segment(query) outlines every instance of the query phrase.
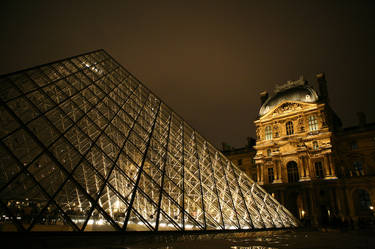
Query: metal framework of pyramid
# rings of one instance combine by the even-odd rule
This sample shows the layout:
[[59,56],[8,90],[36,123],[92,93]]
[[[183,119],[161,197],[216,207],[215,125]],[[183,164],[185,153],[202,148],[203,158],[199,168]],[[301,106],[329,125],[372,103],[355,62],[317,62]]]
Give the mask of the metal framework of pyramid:
[[103,50],[92,52],[0,77],[1,116],[0,139],[0,206],[1,214],[0,227],[2,231],[105,231],[216,230],[281,228],[298,226],[298,222],[287,210],[242,172],[154,94]]

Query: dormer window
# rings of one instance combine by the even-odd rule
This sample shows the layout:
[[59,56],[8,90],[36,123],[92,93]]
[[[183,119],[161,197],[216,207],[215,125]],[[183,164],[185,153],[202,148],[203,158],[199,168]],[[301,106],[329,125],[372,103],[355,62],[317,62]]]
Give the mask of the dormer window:
[[317,119],[315,115],[310,116],[308,118],[309,130],[312,131],[318,130],[318,123]]
[[313,144],[313,148],[314,150],[318,150],[319,148],[318,142],[316,141],[314,141]]
[[265,139],[268,140],[272,140],[272,128],[271,126],[267,126],[265,129]]
[[293,122],[292,121],[288,121],[286,124],[286,134],[289,135],[290,135],[294,134]]

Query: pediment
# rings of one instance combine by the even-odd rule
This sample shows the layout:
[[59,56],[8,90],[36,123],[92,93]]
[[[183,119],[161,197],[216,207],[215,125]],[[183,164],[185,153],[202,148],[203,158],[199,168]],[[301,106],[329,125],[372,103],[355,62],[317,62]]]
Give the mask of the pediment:
[[264,116],[261,118],[268,118],[276,116],[278,116],[286,114],[300,111],[312,108],[312,107],[316,107],[316,104],[304,103],[305,102],[287,101],[282,103],[281,103],[271,110]]

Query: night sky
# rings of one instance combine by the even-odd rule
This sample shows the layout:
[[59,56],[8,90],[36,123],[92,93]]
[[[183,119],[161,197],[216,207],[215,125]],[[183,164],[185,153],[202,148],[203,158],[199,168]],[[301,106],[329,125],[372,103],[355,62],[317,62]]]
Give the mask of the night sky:
[[375,85],[373,73],[375,66],[375,1],[202,1],[36,1],[1,1],[0,75],[98,49],[103,48],[170,106],[205,137],[217,146],[224,141],[235,147],[245,146],[247,136],[255,136],[254,122],[260,107],[259,92],[266,90],[272,93],[274,85],[297,79],[301,75],[316,87],[315,73],[325,72],[332,106],[346,126],[357,125],[356,111],[366,112],[368,122],[375,122]]

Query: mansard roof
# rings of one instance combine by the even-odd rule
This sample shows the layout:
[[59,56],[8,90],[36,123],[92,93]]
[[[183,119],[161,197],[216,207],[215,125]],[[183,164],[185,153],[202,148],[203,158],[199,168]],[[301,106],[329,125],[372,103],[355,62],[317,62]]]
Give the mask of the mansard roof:
[[316,103],[318,100],[318,96],[315,90],[311,86],[307,85],[307,82],[302,79],[294,82],[289,82],[282,86],[277,86],[275,91],[275,95],[271,96],[265,101],[261,107],[259,112],[259,116],[262,117],[281,103],[287,101],[296,101],[308,103]]

